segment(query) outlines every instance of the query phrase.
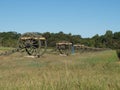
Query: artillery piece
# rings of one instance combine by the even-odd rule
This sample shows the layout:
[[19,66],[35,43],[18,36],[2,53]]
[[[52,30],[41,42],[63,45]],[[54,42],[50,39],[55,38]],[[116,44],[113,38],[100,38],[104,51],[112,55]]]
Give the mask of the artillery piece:
[[83,52],[87,51],[88,52],[94,51],[98,51],[109,50],[106,48],[98,48],[86,46],[82,44],[75,44],[74,47],[75,51],[78,52]]
[[18,44],[20,49],[23,49],[24,48],[26,52],[30,55],[34,56],[38,56],[38,57],[43,55],[45,53],[47,45],[45,37],[41,37],[43,36],[36,34],[38,33],[26,33],[22,35],[19,39],[19,40]]
[[15,52],[23,52],[23,51],[27,52],[28,55],[30,55],[38,57],[42,56],[45,52],[47,47],[47,43],[45,37],[42,36],[37,33],[26,33],[22,35],[21,36],[18,41],[18,47],[16,49],[9,51],[6,52],[1,54],[0,55],[6,55],[11,54]]
[[71,53],[72,43],[71,43],[67,41],[64,41],[56,43],[56,49],[61,53],[59,54],[69,55]]

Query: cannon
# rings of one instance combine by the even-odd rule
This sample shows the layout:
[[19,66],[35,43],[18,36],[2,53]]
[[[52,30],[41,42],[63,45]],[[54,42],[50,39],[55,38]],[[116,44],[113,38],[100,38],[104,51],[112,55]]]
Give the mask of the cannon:
[[1,53],[0,55],[7,55],[11,54],[15,52],[21,52],[25,51],[28,55],[39,57],[43,55],[45,52],[47,47],[47,43],[45,37],[42,37],[44,36],[37,34],[39,33],[26,33],[22,35],[21,36],[18,41],[18,47],[13,50],[9,51],[4,52],[6,53]]
[[67,41],[63,41],[56,43],[56,48],[60,53],[61,54],[67,55],[67,56],[71,54],[72,43]]
[[18,44],[20,46],[17,46],[21,49],[24,49],[27,53],[29,55],[40,57],[41,56],[45,53],[47,45],[47,43],[45,37],[42,36],[37,34],[38,33],[26,33],[22,35],[19,39]]
[[88,52],[94,51],[98,51],[109,50],[106,48],[98,48],[86,46],[82,44],[75,44],[73,45],[76,52],[83,52],[87,51]]

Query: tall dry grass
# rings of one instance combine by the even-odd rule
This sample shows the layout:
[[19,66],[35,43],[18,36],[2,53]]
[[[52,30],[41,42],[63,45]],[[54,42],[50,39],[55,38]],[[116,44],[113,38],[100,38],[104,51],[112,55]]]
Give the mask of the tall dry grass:
[[115,51],[112,51],[108,50],[110,51],[93,52],[77,54],[69,56],[61,56],[57,55],[47,54],[40,58],[32,58],[24,57],[22,54],[16,53],[6,57],[0,57],[0,90],[119,90],[120,88],[120,77],[119,79],[120,71],[120,63],[117,61],[118,59]]

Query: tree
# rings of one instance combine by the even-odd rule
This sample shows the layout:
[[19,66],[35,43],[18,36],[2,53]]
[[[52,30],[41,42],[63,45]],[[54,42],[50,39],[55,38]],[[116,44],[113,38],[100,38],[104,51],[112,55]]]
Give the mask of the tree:
[[10,31],[12,32],[4,32],[0,33],[0,44],[1,46],[12,47],[16,47],[17,46],[18,38],[19,38],[21,34],[17,33],[18,32],[14,32]]
[[107,47],[112,48],[113,46],[113,34],[111,30],[107,30],[105,36],[104,34],[105,39],[104,37],[105,41],[105,43]]

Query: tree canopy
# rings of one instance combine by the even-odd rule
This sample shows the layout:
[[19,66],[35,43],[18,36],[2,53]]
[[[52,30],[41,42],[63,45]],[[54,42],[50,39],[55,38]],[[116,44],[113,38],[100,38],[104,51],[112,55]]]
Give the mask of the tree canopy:
[[[120,50],[120,32],[115,32],[114,34],[111,30],[107,30],[105,34],[103,35],[99,35],[97,34],[90,38],[82,38],[81,35],[72,35],[71,33],[67,34],[65,34],[65,33],[61,31],[57,33],[52,33],[48,32],[42,33],[36,32],[39,34],[44,36],[47,40],[48,47],[55,47],[56,43],[60,41],[68,41],[73,43],[74,44],[83,44],[87,46],[93,47],[106,48],[117,49],[119,48]],[[18,40],[21,35],[22,34],[15,32],[11,31],[9,32],[0,32],[0,46],[9,47],[17,47]]]

